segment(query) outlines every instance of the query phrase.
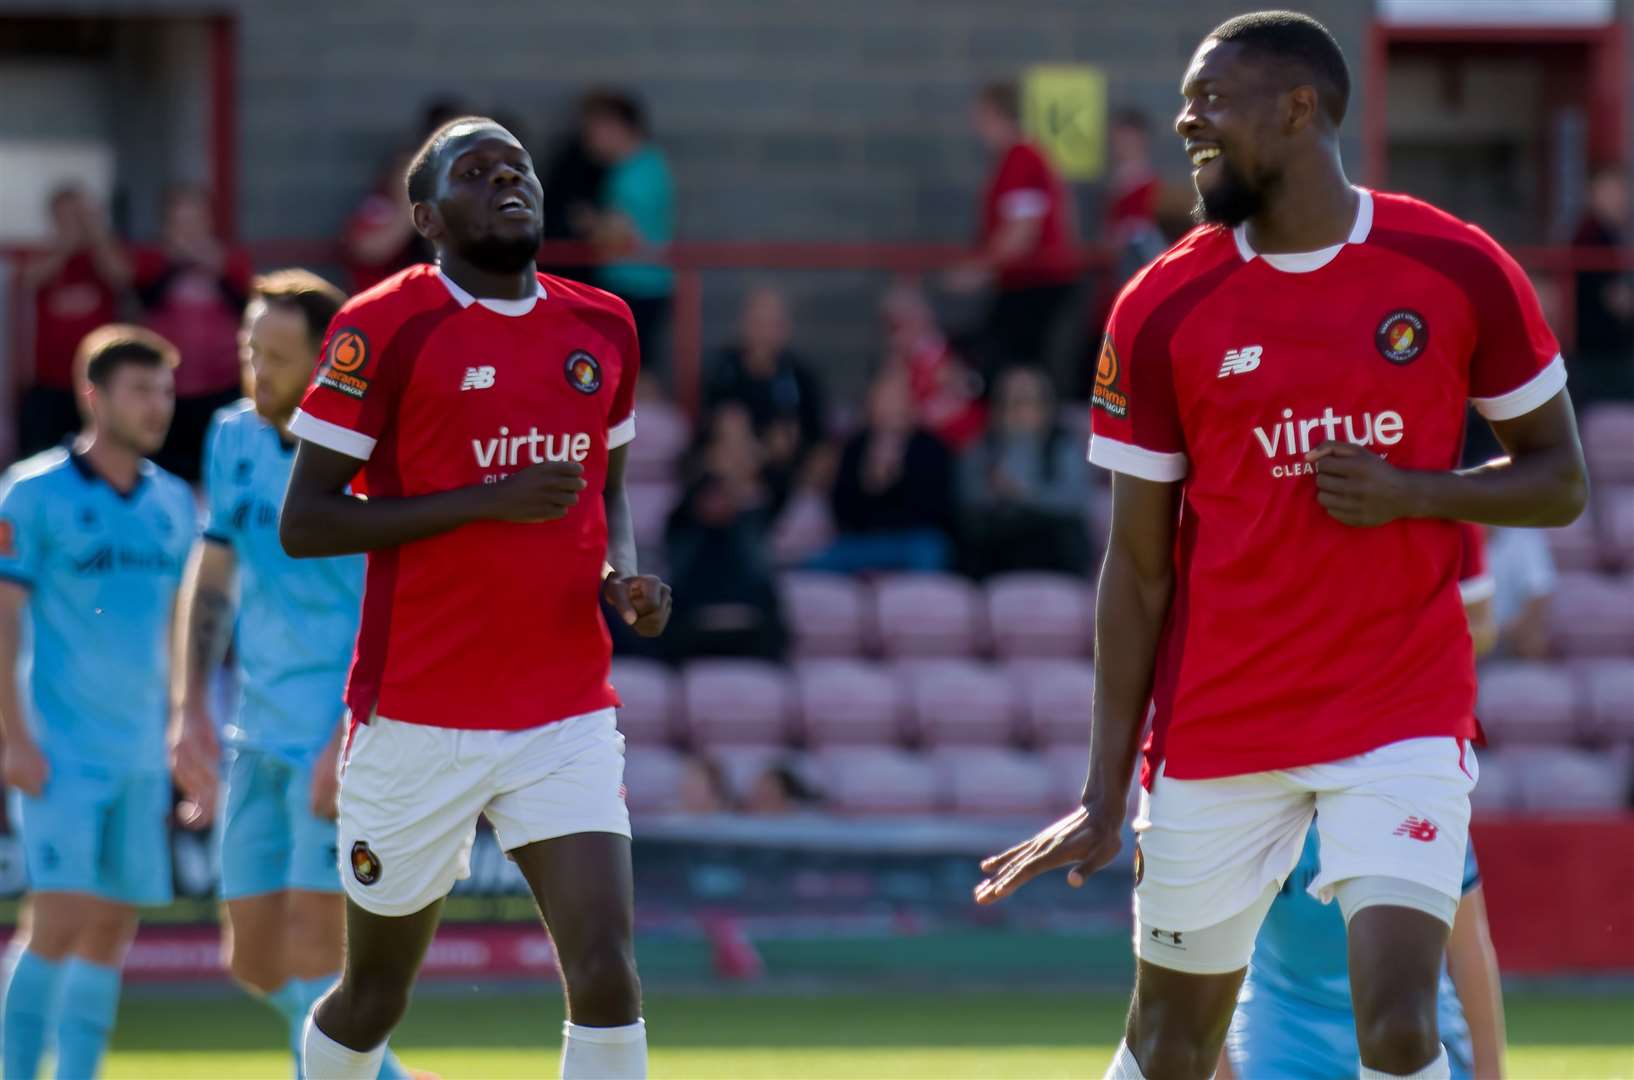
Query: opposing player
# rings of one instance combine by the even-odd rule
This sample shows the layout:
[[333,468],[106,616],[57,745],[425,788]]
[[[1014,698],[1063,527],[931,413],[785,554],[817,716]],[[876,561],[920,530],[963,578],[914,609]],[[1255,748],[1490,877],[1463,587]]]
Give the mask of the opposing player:
[[[1221,1080],[1295,1080],[1302,1077],[1354,1076],[1359,1064],[1347,966],[1344,921],[1334,907],[1321,904],[1306,889],[1322,870],[1316,829],[1310,829],[1298,863],[1272,903],[1262,925],[1240,994],[1217,1077]],[[1447,946],[1448,964],[1438,984],[1438,1026],[1454,1080],[1502,1076],[1505,1045],[1501,984],[1487,924],[1483,892],[1473,845],[1467,846],[1462,891]],[[1479,526],[1460,522],[1464,553],[1459,586],[1477,657],[1490,650],[1496,638],[1490,603],[1495,584],[1485,568],[1483,537]]]
[[[194,502],[186,484],[145,459],[163,444],[173,411],[176,351],[168,342],[141,328],[111,324],[90,333],[77,350],[75,380],[85,427],[71,446],[48,451],[11,467],[0,484],[0,758],[24,852],[30,898],[30,923],[15,943],[3,1001],[3,1075],[9,1080],[32,1080],[53,1043],[58,1077],[94,1077],[115,1020],[124,957],[137,926],[137,907],[168,904],[173,890],[167,824],[171,808],[163,723],[172,613],[183,566],[197,529]],[[26,706],[18,677],[29,684]]]
[[[977,900],[994,903],[1046,869],[1068,866],[1076,883],[1114,856],[1139,734],[1150,711],[1136,856],[1137,981],[1125,1038],[1108,1076],[1206,1077],[1213,1071],[1261,919],[1296,862],[1314,813],[1323,860],[1311,890],[1338,902],[1349,931],[1349,968],[1363,1076],[1448,1076],[1435,1010],[1444,947],[1461,892],[1476,735],[1473,661],[1456,585],[1461,546],[1455,520],[1534,526],[1567,524],[1582,511],[1588,486],[1559,352],[1524,273],[1484,232],[1414,199],[1355,188],[1344,175],[1337,144],[1350,82],[1341,51],[1320,23],[1292,12],[1261,12],[1226,21],[1202,42],[1184,79],[1179,119],[1205,222],[1131,281],[1116,302],[1096,372],[1090,459],[1114,471],[1112,524],[1100,588],[1089,772],[1081,808],[985,864]],[[1473,400],[1510,456],[1469,472],[1456,472],[1466,398]]]
[[[302,557],[369,552],[364,608],[346,694],[354,725],[340,786],[340,838],[347,897],[346,961],[342,981],[313,1009],[304,1057],[312,1078],[373,1077],[386,1037],[399,1020],[447,891],[466,872],[478,814],[485,814],[532,888],[557,950],[569,1005],[561,1068],[567,1077],[644,1076],[647,1047],[631,940],[633,906],[628,817],[622,797],[623,741],[616,729],[603,598],[640,634],[659,634],[670,615],[669,587],[639,574],[623,478],[640,357],[627,306],[607,293],[535,272],[542,193],[528,154],[511,134],[490,120],[466,117],[438,129],[414,157],[407,180],[416,226],[438,251],[438,265],[414,267],[351,300],[333,322],[316,377],[290,427],[301,440],[280,523],[285,550]],[[355,479],[366,500],[346,492]]]
[[[310,381],[326,328],[346,298],[337,289],[312,273],[287,269],[255,280],[241,335],[246,381],[246,399],[217,412],[207,438],[204,482],[208,515],[201,541],[195,545],[182,588],[173,696],[172,763],[178,784],[191,798],[193,828],[208,825],[216,810],[220,755],[211,708],[211,678],[220,668],[230,640],[234,640],[240,693],[236,716],[226,731],[229,752],[219,840],[221,895],[225,903],[224,960],[237,981],[284,1017],[298,1064],[306,1013],[337,979],[342,953],[343,910],[336,833],[337,758],[344,732],[344,682],[360,613],[364,572],[363,556],[296,561],[283,552],[276,526],[296,447],[287,426]],[[403,1075],[389,1054],[382,1075]]]

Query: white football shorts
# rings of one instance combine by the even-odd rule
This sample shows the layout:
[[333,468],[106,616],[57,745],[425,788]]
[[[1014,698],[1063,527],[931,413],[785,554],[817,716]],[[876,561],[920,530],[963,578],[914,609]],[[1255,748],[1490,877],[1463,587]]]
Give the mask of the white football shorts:
[[623,794],[624,738],[617,730],[614,710],[610,708],[522,731],[468,730],[405,723],[377,716],[354,731],[342,772],[339,801],[339,856],[346,895],[367,911],[388,917],[412,914],[447,895],[456,880],[467,877],[478,817],[486,813],[503,850],[509,852],[533,842],[584,832],[605,832],[630,837],[630,824]]

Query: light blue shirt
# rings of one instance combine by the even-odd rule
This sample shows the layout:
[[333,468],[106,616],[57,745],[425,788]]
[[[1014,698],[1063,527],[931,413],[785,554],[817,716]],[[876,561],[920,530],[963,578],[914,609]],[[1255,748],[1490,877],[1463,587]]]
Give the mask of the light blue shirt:
[[[654,145],[648,144],[610,168],[605,179],[603,198],[604,209],[625,214],[634,225],[643,249],[665,248],[673,241],[675,230],[675,206],[673,181],[664,157]],[[605,288],[624,298],[656,298],[671,295],[674,283],[674,272],[666,266],[631,261],[609,263],[600,270],[600,281]]]
[[226,729],[228,741],[236,746],[303,754],[321,748],[333,734],[344,710],[343,694],[360,616],[365,570],[364,555],[298,560],[285,554],[278,537],[278,517],[293,465],[294,447],[254,411],[251,401],[243,400],[216,412],[207,439],[204,478],[207,502],[206,541],[228,545],[236,556],[240,593],[234,639],[240,694],[236,721]]
[[165,769],[170,636],[175,598],[198,521],[191,491],[183,481],[148,462],[142,462],[135,487],[123,495],[67,449],[55,449],[14,465],[0,479],[0,576],[30,590],[19,669],[27,683],[23,696],[31,730],[48,759],[132,771]]

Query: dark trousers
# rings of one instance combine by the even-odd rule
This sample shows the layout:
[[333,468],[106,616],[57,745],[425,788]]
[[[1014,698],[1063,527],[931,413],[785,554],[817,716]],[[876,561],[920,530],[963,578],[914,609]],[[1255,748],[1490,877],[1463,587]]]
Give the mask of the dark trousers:
[[1046,366],[1049,339],[1065,306],[1074,294],[1075,285],[1071,283],[999,290],[996,294],[980,334],[979,346],[983,372],[990,388],[994,379],[1006,369],[1018,366]]
[[637,332],[641,354],[641,369],[643,375],[654,379],[665,388],[673,391],[669,366],[669,327],[673,305],[671,295],[656,297],[623,297],[630,308]]
[[177,399],[173,419],[164,443],[153,459],[155,463],[192,484],[197,484],[201,477],[204,442],[212,417],[216,411],[242,397],[242,389],[235,388],[204,395]]
[[27,457],[56,446],[80,430],[81,422],[76,396],[72,390],[33,385],[23,393],[19,415],[18,434],[19,457]]

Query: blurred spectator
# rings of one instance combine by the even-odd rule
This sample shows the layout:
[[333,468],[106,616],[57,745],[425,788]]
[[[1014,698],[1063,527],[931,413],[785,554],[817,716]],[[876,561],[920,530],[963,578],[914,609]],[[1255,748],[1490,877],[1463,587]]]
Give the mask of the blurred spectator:
[[732,799],[725,775],[719,764],[706,756],[692,756],[686,759],[680,781],[676,808],[679,812],[693,814],[716,814],[732,810]]
[[980,436],[987,420],[981,379],[953,350],[935,318],[924,292],[915,284],[904,279],[889,289],[882,303],[886,340],[885,365],[901,367],[907,372],[918,423],[944,442],[951,451],[958,453]]
[[792,332],[787,300],[778,289],[762,285],[749,290],[740,318],[738,342],[719,351],[712,364],[704,396],[706,412],[728,401],[742,406],[747,412],[764,451],[766,467],[790,483],[809,453],[827,434],[822,389],[810,365],[789,347]]
[[1068,435],[1056,421],[1056,407],[1049,381],[1041,370],[1015,367],[1002,375],[995,391],[990,428],[984,438],[966,452],[960,463],[960,492],[968,570],[976,577],[1018,570],[1050,570],[1078,574],[1088,571],[1091,553],[1088,531],[1090,468],[1078,440]]
[[1499,630],[1494,656],[1540,660],[1549,656],[1548,609],[1555,582],[1555,568],[1545,534],[1542,530],[1523,528],[1488,528],[1486,538],[1487,563],[1496,587],[1493,599],[1493,614]]
[[214,233],[210,200],[207,192],[195,187],[180,187],[168,194],[159,245],[138,252],[134,277],[148,327],[175,344],[180,354],[180,364],[175,373],[176,409],[164,446],[154,460],[190,482],[198,481],[203,439],[213,413],[242,395],[237,336],[240,316],[248,295],[251,264],[243,251],[227,247]]
[[579,223],[601,256],[611,261],[601,267],[597,282],[629,303],[636,325],[643,357],[643,373],[664,381],[667,370],[665,341],[675,277],[669,267],[638,258],[660,256],[675,237],[674,185],[665,157],[651,140],[645,109],[635,98],[617,91],[599,91],[587,96],[583,108],[585,142],[592,156],[608,168],[598,208],[583,215]]
[[671,622],[663,639],[675,660],[703,656],[744,656],[781,659],[788,637],[782,619],[772,553],[772,526],[782,502],[782,493],[763,482],[764,456],[746,409],[730,402],[716,409],[700,429],[700,441],[689,464],[687,490],[666,525],[665,543],[675,600]]
[[434,255],[429,245],[414,227],[405,181],[405,172],[412,155],[411,149],[394,154],[383,167],[374,188],[346,221],[343,243],[345,263],[353,293],[363,291],[411,265],[432,261]]
[[455,119],[473,114],[475,110],[463,100],[453,95],[443,94],[426,100],[422,106],[418,131],[412,140],[415,146],[409,148],[410,152],[440,127]]
[[[1574,398],[1580,402],[1609,399],[1634,401],[1634,275],[1626,271],[1581,271],[1576,278],[1576,347],[1571,374]],[[1627,173],[1622,167],[1605,167],[1595,172],[1589,185],[1586,214],[1573,237],[1574,246],[1626,252],[1634,239],[1630,234],[1630,193]]]
[[1019,93],[1015,83],[1001,82],[985,86],[974,105],[971,119],[978,135],[997,163],[983,196],[979,243],[982,250],[975,260],[949,275],[948,284],[958,291],[973,291],[991,284],[995,289],[992,307],[978,339],[983,371],[990,381],[1004,366],[1041,364],[1049,336],[1079,277],[1072,208],[1062,183],[1043,153],[1022,136]]
[[762,815],[781,815],[818,807],[821,801],[820,794],[807,785],[790,764],[777,762],[754,778],[743,802],[743,810],[748,813]]
[[[544,239],[548,241],[589,242],[586,227],[591,220],[606,180],[607,168],[591,154],[586,142],[582,110],[576,110],[571,131],[557,139],[548,152],[541,175],[543,194]],[[591,267],[581,264],[565,264],[557,266],[544,266],[545,272],[580,280],[590,280],[594,275]]]
[[1150,156],[1150,118],[1139,109],[1120,109],[1113,114],[1108,133],[1109,178],[1105,219],[1106,241],[1117,252],[1116,279],[1120,284],[1163,251],[1166,243],[1157,222],[1158,204],[1161,186]]
[[20,455],[27,456],[52,447],[80,428],[80,417],[73,389],[73,358],[80,342],[91,330],[117,319],[119,295],[132,281],[132,266],[100,212],[80,188],[68,186],[55,191],[48,202],[52,227],[51,246],[25,264],[20,274],[23,286],[34,291],[35,321],[35,358],[32,383],[23,395],[19,433]]
[[865,428],[849,441],[842,452],[832,497],[833,513],[838,535],[831,547],[807,563],[809,568],[851,573],[878,571],[939,571],[950,565],[953,517],[953,462],[943,442],[917,426],[906,371],[889,367],[878,374],[868,392]]

